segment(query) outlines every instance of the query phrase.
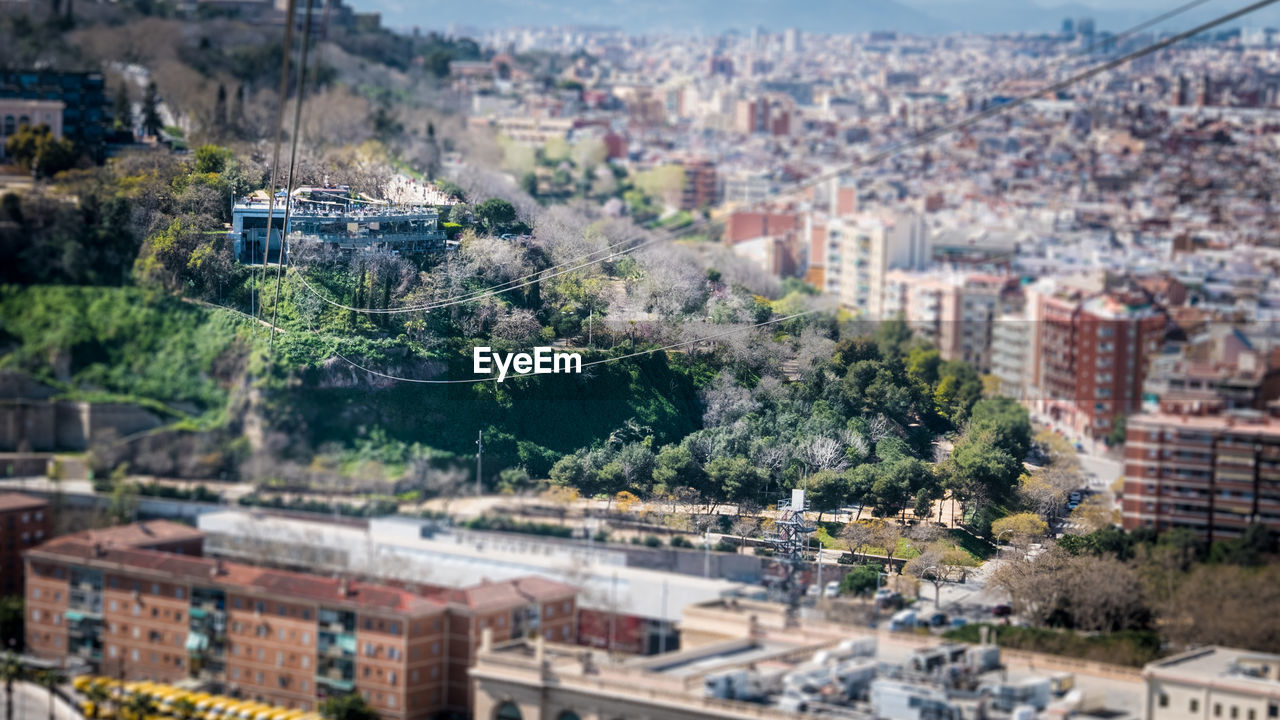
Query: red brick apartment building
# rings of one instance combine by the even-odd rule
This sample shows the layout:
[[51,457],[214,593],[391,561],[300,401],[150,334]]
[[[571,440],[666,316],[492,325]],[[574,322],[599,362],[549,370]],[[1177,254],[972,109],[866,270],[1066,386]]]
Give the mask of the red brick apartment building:
[[1168,317],[1147,292],[1135,287],[1091,296],[1074,289],[1043,297],[1037,313],[1039,321],[1039,382],[1048,414],[1091,437],[1100,438],[1110,434],[1116,418],[1135,412],[1141,407],[1142,389],[1150,357],[1159,351],[1168,328]]
[[17,493],[2,493],[0,497],[0,596],[23,595],[22,552],[45,541],[51,534],[51,521],[46,500]]
[[1248,524],[1259,523],[1280,531],[1280,403],[1272,402],[1266,413],[1244,410],[1226,411],[1219,400],[1190,399],[1162,402],[1160,412],[1129,417],[1125,447],[1125,481],[1122,503],[1124,527],[1130,530],[1145,526],[1160,530],[1188,527],[1210,541],[1238,537]]
[[[63,536],[26,552],[28,651],[51,660],[76,655],[97,666],[99,672],[129,679],[172,681],[193,677],[234,695],[310,711],[325,697],[358,691],[386,720],[409,720],[470,711],[471,689],[467,673],[484,630],[491,629],[496,640],[539,633],[551,640],[571,636],[576,610],[576,589],[540,579],[522,579],[458,590],[404,584],[383,584],[274,569],[199,556],[200,532],[170,523],[148,523]],[[145,549],[132,544],[159,535],[171,536],[174,541]]]

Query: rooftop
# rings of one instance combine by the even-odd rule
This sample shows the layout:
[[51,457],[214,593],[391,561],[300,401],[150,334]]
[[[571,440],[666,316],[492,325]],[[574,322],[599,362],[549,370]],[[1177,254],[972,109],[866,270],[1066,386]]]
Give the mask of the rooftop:
[[1274,700],[1280,700],[1280,654],[1271,654],[1218,646],[1211,646],[1190,651],[1148,664],[1144,669],[1144,677],[1171,680],[1220,689],[1266,696]]
[[202,557],[186,556],[162,551],[115,547],[92,543],[72,536],[65,536],[44,544],[28,552],[28,556],[81,562],[87,565],[157,573],[169,578],[237,587],[251,593],[255,592],[330,605],[356,606],[361,609],[418,615],[438,612],[444,608],[442,602],[420,596],[407,590],[381,585],[272,569]]
[[48,501],[43,499],[18,493],[0,493],[0,512],[4,512],[28,509],[44,508],[48,505]]
[[167,520],[156,520],[100,529],[92,529],[66,535],[51,540],[44,546],[50,546],[62,543],[84,543],[90,545],[99,544],[104,547],[127,548],[147,548],[170,543],[203,539],[206,534],[195,528]]

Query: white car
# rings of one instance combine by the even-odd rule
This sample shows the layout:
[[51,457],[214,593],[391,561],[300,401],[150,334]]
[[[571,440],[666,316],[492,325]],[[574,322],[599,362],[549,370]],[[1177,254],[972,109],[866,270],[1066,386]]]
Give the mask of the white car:
[[833,598],[838,596],[840,587],[839,581],[831,581],[826,584],[824,592],[824,597],[829,598]]

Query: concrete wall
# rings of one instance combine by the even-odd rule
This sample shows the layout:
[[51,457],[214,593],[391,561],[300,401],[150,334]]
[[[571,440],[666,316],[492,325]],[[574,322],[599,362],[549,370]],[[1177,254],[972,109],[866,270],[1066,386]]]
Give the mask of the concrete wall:
[[85,450],[96,440],[125,436],[159,427],[163,421],[153,413],[136,405],[114,403],[94,404],[81,402],[19,399],[0,399],[0,451],[15,451],[22,452],[62,450],[73,451]]

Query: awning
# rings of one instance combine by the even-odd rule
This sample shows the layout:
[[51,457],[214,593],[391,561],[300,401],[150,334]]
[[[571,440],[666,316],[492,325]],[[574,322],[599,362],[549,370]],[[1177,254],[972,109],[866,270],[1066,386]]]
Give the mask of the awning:
[[65,618],[69,622],[78,622],[84,619],[84,614],[77,611],[73,611],[69,610],[64,613]]
[[206,616],[207,612],[205,609],[197,607],[192,607],[189,611],[189,615],[194,618],[202,618]]

